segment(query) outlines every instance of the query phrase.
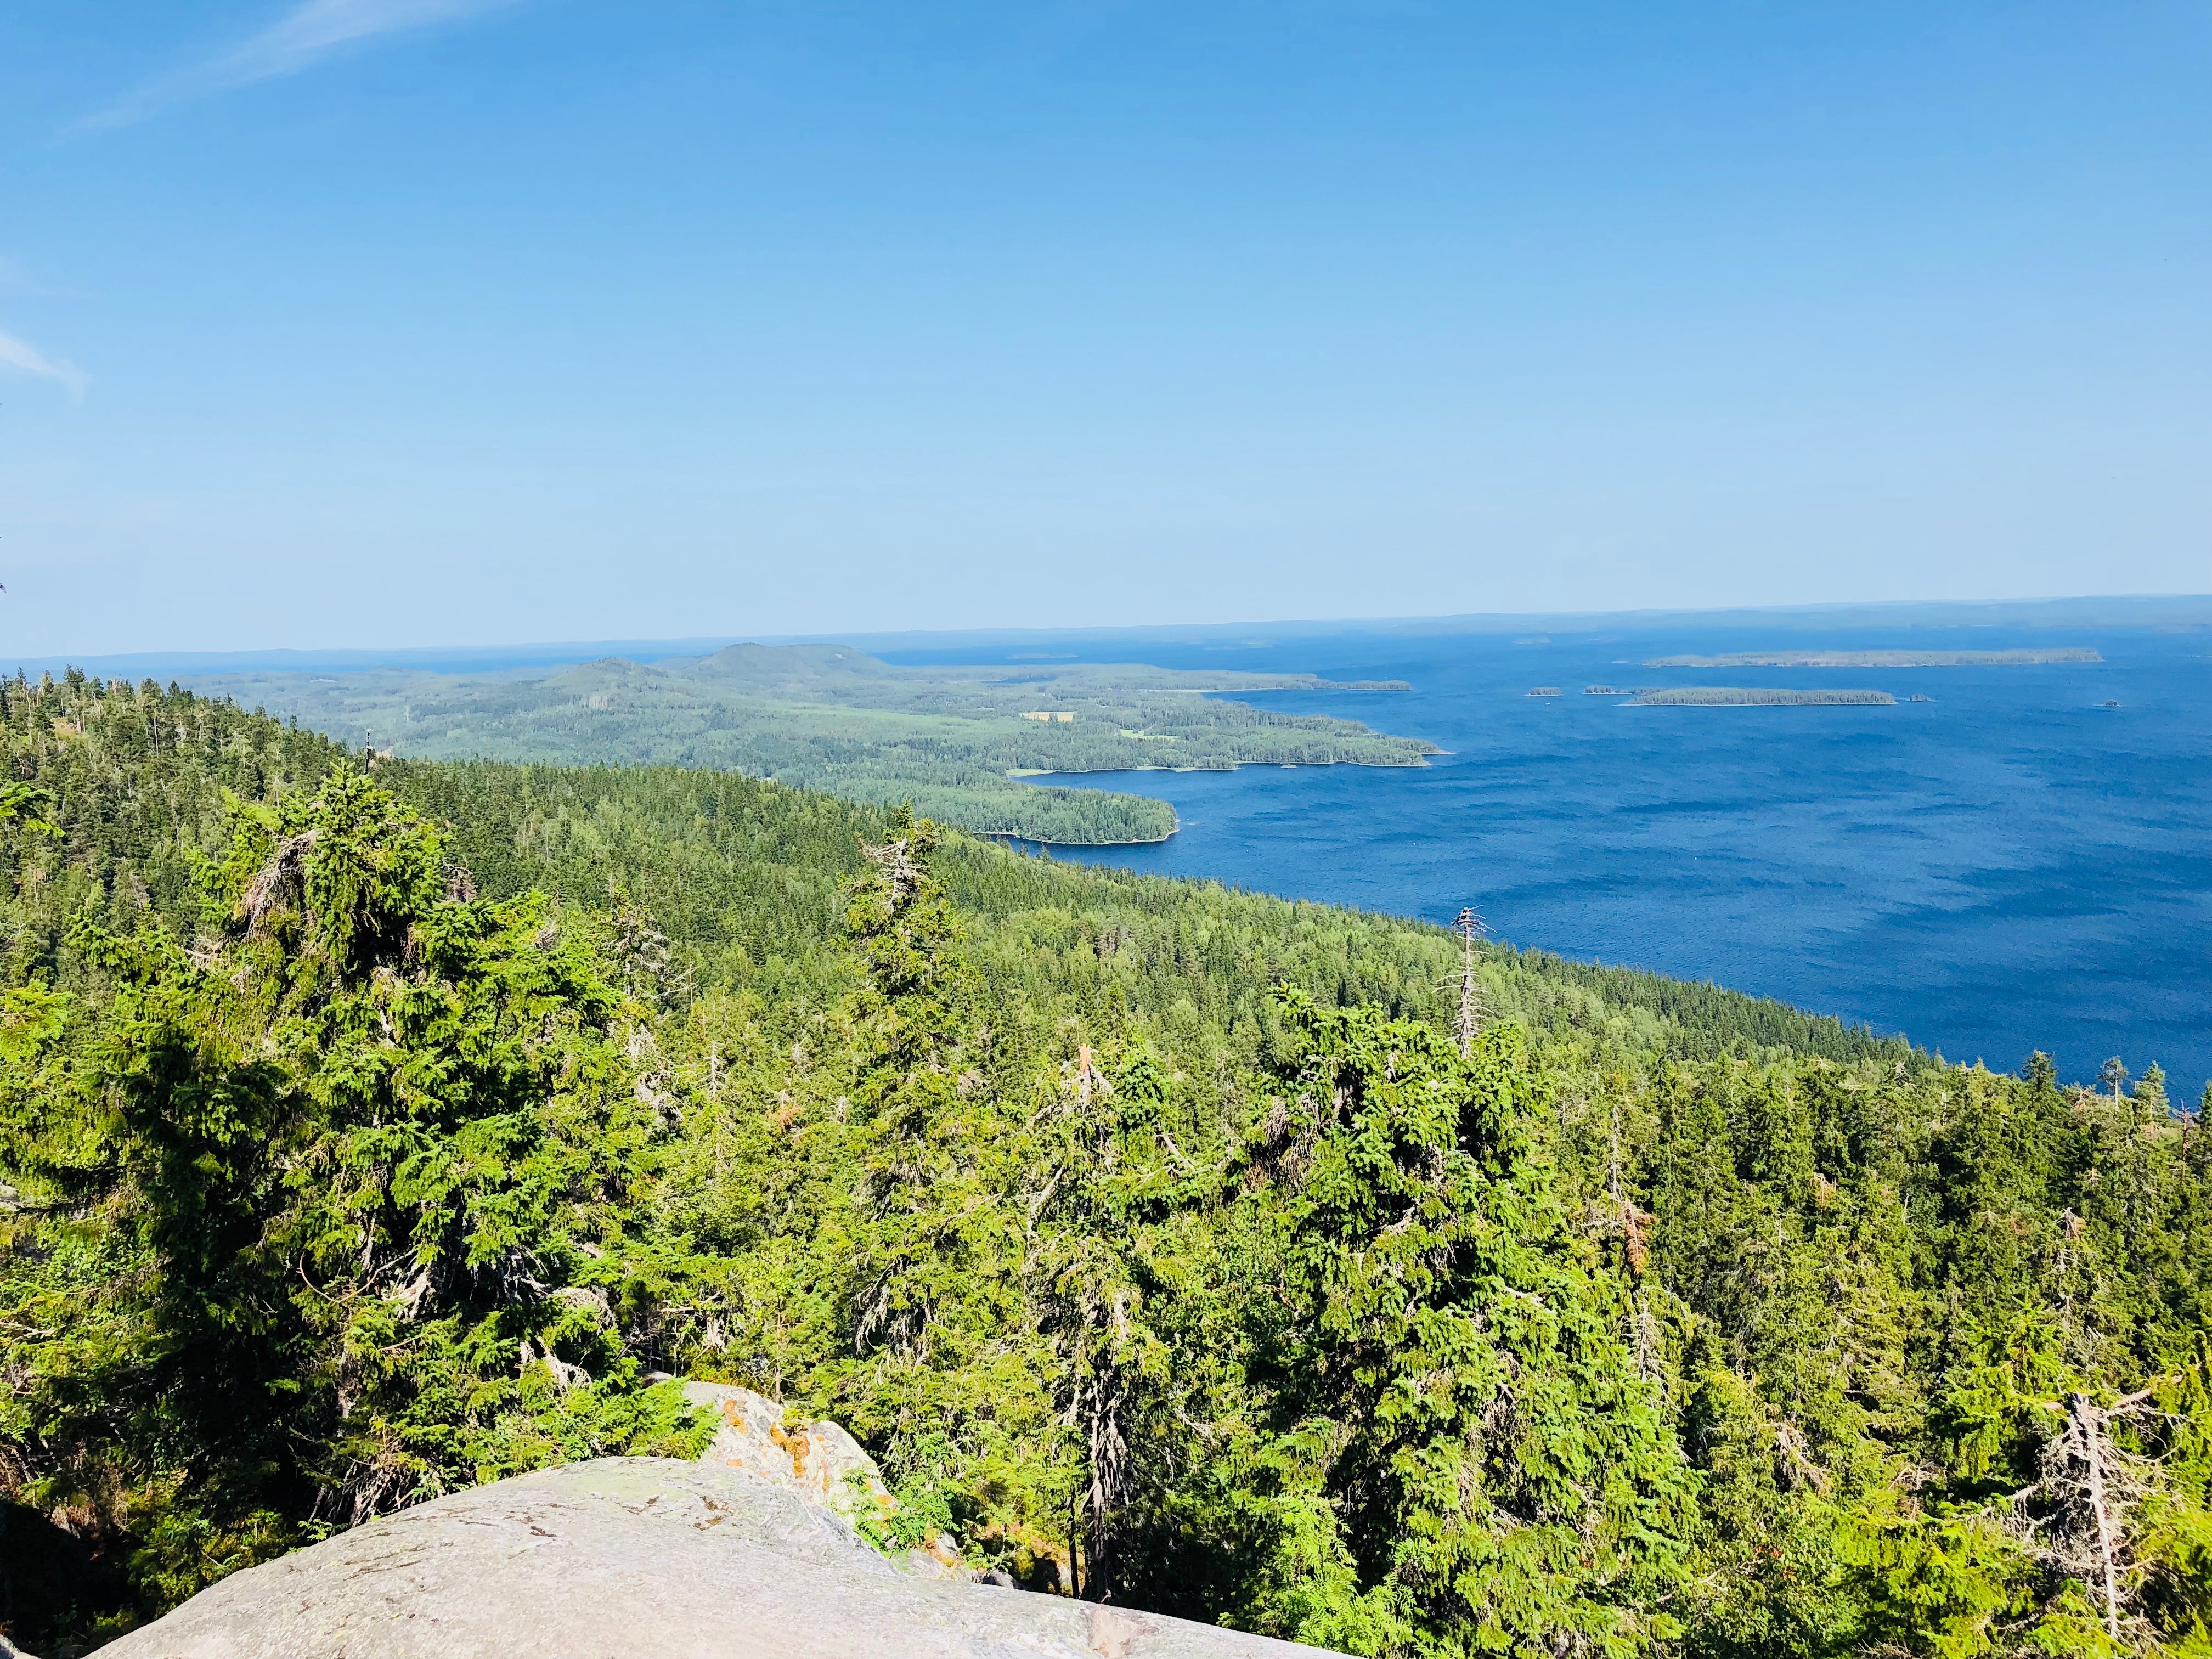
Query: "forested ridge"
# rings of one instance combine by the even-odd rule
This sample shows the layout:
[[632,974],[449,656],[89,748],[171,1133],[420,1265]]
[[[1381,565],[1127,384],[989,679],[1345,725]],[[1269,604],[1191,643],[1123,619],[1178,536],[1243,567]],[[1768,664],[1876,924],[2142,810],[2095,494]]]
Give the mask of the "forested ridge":
[[1022,856],[900,813],[719,772],[358,761],[328,739],[183,692],[70,678],[0,687],[0,851],[6,932],[0,1068],[0,1629],[43,1654],[78,1652],[231,1571],[390,1508],[540,1464],[627,1450],[685,1455],[703,1433],[661,1373],[740,1381],[860,1435],[900,1495],[893,1534],[938,1530],[1027,1583],[1376,1655],[2212,1654],[2212,1152],[2154,1067],[2067,1087],[2042,1063],[1993,1075],[1770,1002],[1485,945],[1475,1030],[1457,1029],[1459,944],[1440,928]]
[[[1207,692],[1322,687],[1313,676],[1174,671],[1138,664],[921,668],[893,665],[841,645],[747,646],[646,665],[616,658],[584,664],[539,680],[384,671],[326,675],[287,672],[213,678],[204,688],[293,716],[350,744],[435,759],[483,758],[575,765],[653,763],[730,769],[880,805],[905,804],[970,830],[1060,844],[1106,844],[1165,839],[1177,825],[1171,805],[1146,795],[1019,782],[1009,775],[1164,768],[1223,769],[1246,763],[1420,765],[1433,744],[1375,733],[1354,720],[1282,713],[1209,697]],[[1336,685],[1335,690],[1404,690],[1402,682]]]

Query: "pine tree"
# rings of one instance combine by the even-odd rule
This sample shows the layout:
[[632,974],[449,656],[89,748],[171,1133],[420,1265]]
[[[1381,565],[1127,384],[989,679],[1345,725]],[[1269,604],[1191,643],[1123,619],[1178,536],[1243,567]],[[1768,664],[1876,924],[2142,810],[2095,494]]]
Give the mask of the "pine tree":
[[1194,1401],[1206,1366],[1176,1349],[1175,1329],[1160,1328],[1178,1301],[1196,1303],[1187,1224],[1208,1212],[1218,1191],[1219,1169],[1186,1154],[1164,1121],[1167,1084],[1159,1063],[1141,1051],[1109,1070],[1083,1045],[1047,1115],[1040,1145],[1050,1150],[1029,1204],[1031,1272],[1042,1325],[1055,1360],[1054,1403],[1073,1437],[1075,1590],[1100,1601],[1125,1591],[1135,1565],[1125,1559],[1131,1534],[1158,1516],[1169,1486],[1190,1461],[1176,1449],[1190,1437]]

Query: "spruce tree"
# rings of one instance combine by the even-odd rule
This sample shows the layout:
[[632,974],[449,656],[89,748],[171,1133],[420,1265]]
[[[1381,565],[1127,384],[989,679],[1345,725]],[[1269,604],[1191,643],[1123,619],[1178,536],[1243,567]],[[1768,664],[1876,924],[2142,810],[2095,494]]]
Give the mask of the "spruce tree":
[[27,987],[10,999],[0,1080],[8,1181],[30,1197],[31,1223],[7,1241],[52,1328],[27,1379],[52,1480],[106,1480],[137,1492],[117,1520],[135,1542],[135,1570],[164,1601],[303,1534],[501,1474],[636,1444],[686,1445],[688,1415],[673,1390],[643,1390],[615,1320],[647,1168],[663,1126],[637,1097],[612,1028],[620,1007],[591,939],[533,896],[500,902],[453,896],[439,833],[362,775],[339,771],[320,787],[240,815],[228,857],[205,869],[206,925],[187,945],[156,923],[127,937],[82,923],[74,944],[112,988],[86,1001]]
[[1690,1483],[1653,1384],[1639,1377],[1627,1343],[1628,1297],[1566,1218],[1528,1129],[1538,1103],[1522,1033],[1510,1024],[1482,1032],[1466,1055],[1435,1029],[1364,1008],[1326,1008],[1293,990],[1284,994],[1280,1103],[1261,1143],[1291,1206],[1287,1285],[1298,1316],[1281,1356],[1283,1398],[1333,1516],[1340,1566],[1333,1595],[1291,1607],[1297,1638],[1379,1654],[1556,1653],[1567,1648],[1623,1655],[1657,1650],[1679,1634]]
[[810,1394],[877,1450],[906,1511],[902,1541],[929,1543],[939,1527],[962,1520],[970,1530],[1030,1528],[1039,1510],[1064,1511],[1060,1492],[1040,1494],[1024,1476],[1020,1443],[1037,1437],[1049,1421],[1039,1338],[1022,1294],[1022,1220],[1012,1200],[1024,1139],[973,1061],[975,984],[958,949],[960,932],[933,863],[939,828],[901,808],[883,842],[864,847],[868,869],[848,890],[847,932],[866,975],[849,1016],[863,1054],[850,1099],[851,1218],[826,1234],[827,1248],[846,1251],[848,1356],[822,1367]]

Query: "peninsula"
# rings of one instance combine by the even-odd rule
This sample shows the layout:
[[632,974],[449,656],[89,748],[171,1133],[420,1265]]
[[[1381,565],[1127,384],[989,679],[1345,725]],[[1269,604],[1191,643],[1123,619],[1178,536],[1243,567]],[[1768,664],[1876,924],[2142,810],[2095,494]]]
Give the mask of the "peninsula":
[[1012,665],[905,666],[885,662],[844,645],[738,645],[704,656],[641,663],[611,657],[540,678],[387,670],[315,673],[281,672],[193,677],[193,689],[297,720],[356,748],[428,760],[484,759],[560,765],[677,765],[723,769],[884,805],[910,800],[917,811],[975,832],[1058,844],[1103,845],[1165,840],[1178,826],[1170,804],[1145,795],[1023,782],[1048,774],[1164,769],[1227,769],[1245,764],[1419,766],[1435,745],[1377,733],[1357,720],[1277,713],[1225,698],[1268,690],[1404,691],[1404,681],[1329,682],[1311,675],[1182,671],[1142,664],[1025,662]]

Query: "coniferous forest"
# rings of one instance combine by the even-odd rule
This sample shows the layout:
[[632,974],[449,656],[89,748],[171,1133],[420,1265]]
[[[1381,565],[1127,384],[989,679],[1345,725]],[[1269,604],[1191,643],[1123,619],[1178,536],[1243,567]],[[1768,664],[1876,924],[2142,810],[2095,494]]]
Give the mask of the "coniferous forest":
[[376,760],[224,702],[78,677],[0,686],[0,1631],[44,1655],[81,1653],[231,1571],[410,1502],[550,1463],[624,1452],[691,1455],[706,1437],[669,1376],[736,1381],[849,1428],[878,1456],[899,1500],[884,1543],[939,1531],[1024,1583],[1377,1656],[2212,1656],[2212,1148],[2153,1066],[2070,1085],[2039,1060],[2001,1076],[1768,1001],[1483,945],[1474,1028],[1461,1023],[1461,942],[1416,923],[1025,857],[912,817],[717,771]]

